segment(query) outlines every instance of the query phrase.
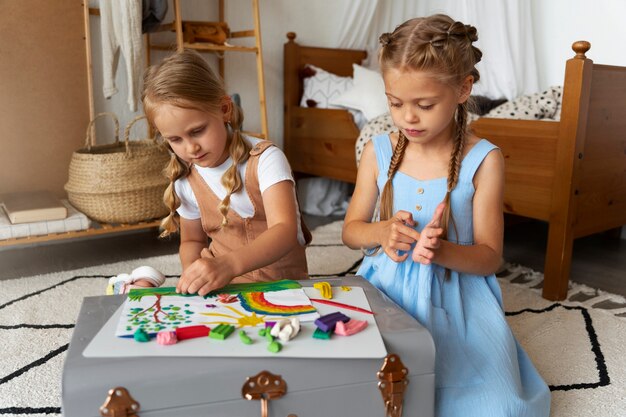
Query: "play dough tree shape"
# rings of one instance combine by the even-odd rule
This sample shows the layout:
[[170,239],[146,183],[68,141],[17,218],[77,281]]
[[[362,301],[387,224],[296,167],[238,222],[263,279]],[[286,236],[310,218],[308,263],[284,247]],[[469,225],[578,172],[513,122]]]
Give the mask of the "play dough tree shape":
[[194,313],[190,304],[185,304],[181,306],[170,304],[163,306],[162,303],[163,296],[175,296],[180,295],[175,292],[174,288],[166,287],[161,288],[152,288],[133,290],[129,293],[129,300],[134,301],[141,301],[142,298],[148,296],[154,296],[155,300],[153,304],[145,308],[137,307],[131,308],[128,317],[128,332],[134,328],[140,327],[148,333],[156,333],[169,327],[168,325],[176,327],[192,323],[191,317]]
[[[163,307],[161,307],[159,299],[153,306],[142,311],[137,311],[141,308],[135,308],[131,309],[132,317],[128,319],[129,325],[126,329],[130,331],[133,328],[140,327],[149,333],[156,333],[165,329],[189,325],[194,322],[190,319],[194,311],[171,304]],[[186,307],[190,307],[188,304]]]

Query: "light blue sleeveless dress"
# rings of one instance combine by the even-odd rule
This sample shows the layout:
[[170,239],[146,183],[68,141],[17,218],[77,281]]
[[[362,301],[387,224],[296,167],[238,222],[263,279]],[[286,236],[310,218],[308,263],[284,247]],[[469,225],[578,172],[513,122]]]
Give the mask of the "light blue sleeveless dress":
[[[422,265],[412,261],[410,255],[404,262],[394,263],[381,251],[377,255],[366,257],[357,272],[381,290],[430,330],[436,346],[436,416],[441,417],[541,417],[550,415],[550,391],[530,360],[513,335],[503,312],[501,291],[495,275],[479,276],[453,272],[445,280],[445,269],[437,265]],[[419,232],[431,220],[436,206],[445,198],[447,178],[420,181],[398,171],[393,178],[394,196],[394,213],[399,210],[411,211]],[[462,161],[458,184],[451,194],[452,210],[458,233],[458,244],[473,245],[473,176],[488,153],[497,148],[485,139],[474,145]],[[392,153],[391,143],[388,134],[373,137],[379,173],[377,181],[379,190],[383,189]],[[457,238],[451,226],[449,241],[455,242]]]

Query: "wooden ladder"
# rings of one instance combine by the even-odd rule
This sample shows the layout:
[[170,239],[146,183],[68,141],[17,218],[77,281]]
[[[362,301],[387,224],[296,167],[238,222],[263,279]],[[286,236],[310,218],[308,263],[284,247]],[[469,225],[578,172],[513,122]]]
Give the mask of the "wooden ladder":
[[[232,51],[243,52],[252,52],[256,54],[257,77],[258,90],[260,105],[260,113],[261,133],[250,133],[251,135],[263,138],[268,139],[266,100],[260,27],[259,4],[258,0],[251,0],[254,25],[254,29],[235,31],[230,32],[229,39],[235,38],[254,37],[256,46],[224,45],[202,42],[185,42],[183,35],[183,23],[180,0],[173,0],[174,21],[169,24],[161,25],[160,31],[166,30],[175,32],[176,36],[176,50],[181,51],[185,49],[193,49],[202,52],[224,53]],[[150,49],[171,51],[174,45],[170,44],[155,44],[151,43],[149,34],[147,37],[146,58],[147,65],[150,65]],[[218,0],[219,6],[219,22],[225,22],[225,13],[224,0]],[[224,80],[224,59],[219,59],[219,75]]]

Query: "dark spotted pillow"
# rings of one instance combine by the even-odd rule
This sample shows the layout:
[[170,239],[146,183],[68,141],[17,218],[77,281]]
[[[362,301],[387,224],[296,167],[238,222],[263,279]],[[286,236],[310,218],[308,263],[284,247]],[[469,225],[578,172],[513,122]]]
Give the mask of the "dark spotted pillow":
[[515,119],[532,120],[546,119],[557,120],[560,118],[560,114],[562,91],[562,87],[556,86],[539,93],[521,96],[514,100],[506,102],[488,112],[484,117]]

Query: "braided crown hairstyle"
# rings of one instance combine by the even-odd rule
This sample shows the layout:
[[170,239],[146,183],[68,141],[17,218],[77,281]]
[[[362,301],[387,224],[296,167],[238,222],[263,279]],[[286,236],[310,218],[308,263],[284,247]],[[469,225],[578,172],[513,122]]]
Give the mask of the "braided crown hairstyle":
[[[154,126],[154,118],[159,107],[165,103],[181,108],[210,112],[220,112],[223,99],[227,96],[223,83],[198,52],[190,50],[185,50],[168,57],[158,64],[148,68],[144,75],[144,86],[142,96],[144,111],[150,123]],[[232,109],[227,125],[229,153],[233,163],[220,179],[227,191],[226,195],[217,208],[222,215],[222,228],[228,224],[227,217],[231,195],[242,188],[243,183],[238,170],[238,165],[244,163],[249,158],[250,146],[239,132],[244,118],[241,108],[231,101]],[[164,202],[171,212],[161,221],[162,237],[178,231],[180,222],[175,212],[181,203],[175,192],[174,184],[177,179],[187,177],[190,173],[190,165],[181,159],[174,153],[169,145],[165,142],[171,153],[171,158],[164,172],[170,182],[164,193]]]
[[[411,19],[400,25],[391,33],[384,33],[380,37],[381,48],[379,54],[379,61],[382,72],[392,69],[430,72],[440,81],[456,88],[460,87],[467,76],[472,76],[475,83],[480,78],[475,66],[482,58],[482,52],[471,44],[478,40],[476,27],[458,22],[443,14],[438,14],[427,17]],[[457,184],[467,132],[468,101],[458,105],[455,117],[454,145],[450,160],[447,180],[446,207],[443,214],[442,224],[444,236],[448,236],[449,223],[454,224],[450,206],[450,194]],[[392,180],[402,160],[408,141],[401,131],[397,143],[394,149],[387,175],[388,179],[381,194],[380,209],[380,220],[386,220],[393,216],[393,193]]]

